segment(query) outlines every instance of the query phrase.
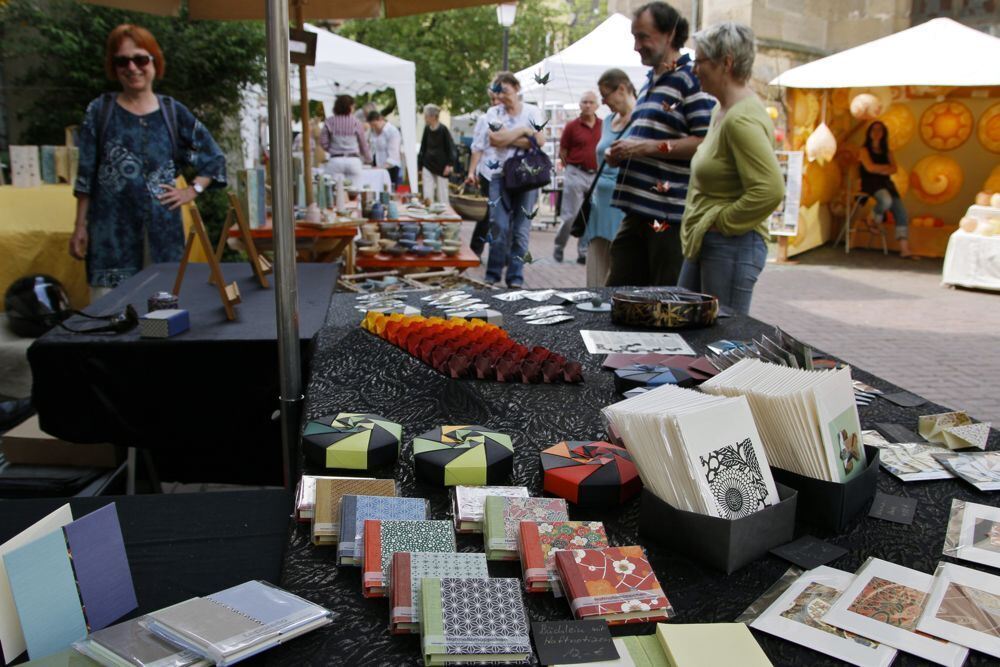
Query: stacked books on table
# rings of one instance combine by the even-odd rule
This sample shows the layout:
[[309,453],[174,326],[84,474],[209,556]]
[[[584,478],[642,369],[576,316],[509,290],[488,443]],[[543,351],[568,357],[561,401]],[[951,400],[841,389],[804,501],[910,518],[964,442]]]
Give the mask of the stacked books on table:
[[444,520],[419,521],[401,520],[376,520],[365,520],[364,530],[363,593],[364,597],[387,597],[391,587],[393,556],[396,552],[456,552],[455,537],[451,522]]
[[720,518],[739,519],[780,501],[768,464],[768,459],[746,397],[725,398],[668,385],[605,407],[603,413],[608,422],[627,444],[645,486],[659,498],[676,509]]
[[753,359],[747,359],[738,362],[701,385],[702,392],[731,397],[744,396],[748,401],[770,463],[785,470],[807,477],[832,482],[846,482],[861,474],[867,465],[855,399],[850,368],[824,371],[810,371],[776,365]]
[[421,626],[421,581],[426,578],[456,577],[465,578],[489,578],[486,555],[481,553],[414,552],[395,552],[392,557],[392,564],[390,630],[393,634],[410,634],[418,632]]
[[85,640],[77,642],[73,645],[76,650],[101,664],[116,667],[132,667],[136,665],[162,667],[209,667],[213,663],[195,652],[178,646],[163,639],[142,627],[138,618],[91,633]]
[[487,558],[491,560],[519,560],[518,543],[520,523],[524,521],[548,522],[569,520],[566,500],[559,498],[524,498],[500,496],[487,496],[485,504],[484,539]]
[[385,497],[396,496],[396,486],[394,480],[357,478],[332,478],[316,477],[313,483],[315,489],[311,532],[313,544],[335,546],[340,538],[341,500],[346,495],[381,496]]
[[529,494],[527,488],[522,486],[460,486],[452,487],[452,506],[456,532],[461,534],[470,533],[483,533],[484,500],[490,495],[527,498]]
[[363,564],[364,554],[364,522],[369,519],[392,520],[428,520],[428,501],[422,498],[382,496],[346,495],[341,499],[340,540],[337,547],[338,553],[338,564],[345,565],[359,566]]
[[521,521],[519,527],[518,548],[520,555],[525,591],[534,593],[551,591],[555,597],[562,597],[562,591],[555,562],[555,554],[561,551],[577,549],[596,549],[609,547],[606,533],[602,522],[566,521],[539,522],[535,521]]

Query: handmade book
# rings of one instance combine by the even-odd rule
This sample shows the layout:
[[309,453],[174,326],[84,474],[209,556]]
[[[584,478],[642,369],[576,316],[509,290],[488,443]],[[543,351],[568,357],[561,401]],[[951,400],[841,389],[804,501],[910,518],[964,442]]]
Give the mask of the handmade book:
[[265,582],[250,581],[205,597],[196,598],[150,614],[141,621],[143,626],[170,642],[193,651],[223,667],[256,654],[283,642],[330,623],[331,612],[323,608]]
[[312,527],[312,542],[317,545],[333,545],[338,542],[340,531],[340,507],[342,496],[350,494],[376,496],[396,496],[395,480],[380,479],[316,478],[316,485],[314,517]]
[[518,560],[518,538],[520,522],[525,521],[549,522],[554,521],[569,521],[566,500],[559,498],[516,498],[492,496],[486,498],[484,517],[484,542],[488,560]]
[[611,625],[665,621],[674,615],[673,609],[647,559],[641,546],[624,546],[601,549],[577,549],[556,552],[555,558],[562,588],[577,619],[604,619]]
[[392,571],[390,618],[390,631],[394,634],[409,634],[418,632],[420,628],[421,582],[424,578],[456,577],[461,578],[489,578],[486,556],[482,553],[408,552],[397,552],[393,554]]
[[314,516],[315,506],[316,484],[316,479],[372,479],[370,478],[303,475],[296,489],[296,520],[300,522],[308,522],[312,520]]
[[671,667],[701,667],[711,665],[738,665],[742,667],[773,667],[771,663],[744,623],[701,623],[697,624],[657,624],[656,634]]
[[561,521],[543,523],[535,521],[521,521],[519,528],[519,548],[525,591],[533,593],[551,591],[557,597],[562,597],[562,592],[555,563],[555,553],[570,549],[597,549],[609,546],[603,522]]
[[340,524],[342,528],[338,549],[338,565],[360,566],[363,562],[364,530],[364,522],[368,519],[399,520],[428,520],[428,504],[426,499],[401,497],[353,495],[342,496]]
[[532,656],[528,623],[518,578],[426,578],[422,580],[421,639],[425,665],[443,665],[459,662],[466,663],[490,663],[527,664]]
[[392,555],[397,552],[455,552],[456,548],[454,532],[450,521],[445,520],[423,521],[389,520],[366,520],[364,528],[364,559],[362,580],[364,597],[387,597],[391,584]]
[[942,562],[938,565],[931,590],[917,625],[917,630],[954,642],[1000,659],[1000,577],[955,564]]
[[74,648],[81,653],[90,657],[102,664],[118,667],[209,667],[211,663],[193,651],[181,648],[164,640],[141,626],[138,619],[133,619],[90,634],[86,640],[74,643]]
[[488,496],[529,497],[527,487],[519,486],[453,486],[452,499],[456,533],[483,533],[483,519],[485,498]]

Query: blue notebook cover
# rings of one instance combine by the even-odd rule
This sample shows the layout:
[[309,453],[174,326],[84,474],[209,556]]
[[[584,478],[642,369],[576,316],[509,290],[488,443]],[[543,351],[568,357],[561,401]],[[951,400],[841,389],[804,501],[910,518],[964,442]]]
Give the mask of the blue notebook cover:
[[86,638],[87,629],[63,532],[58,530],[5,555],[4,560],[8,578],[30,658],[37,659],[70,648],[73,642]]
[[425,520],[429,518],[427,500],[422,498],[369,496],[361,495],[344,495],[341,502],[341,532],[338,553],[341,565],[348,564],[360,565],[364,554],[364,522],[369,519],[392,520]]
[[66,542],[72,555],[72,562],[87,622],[92,632],[109,626],[128,613],[137,608],[137,601],[115,504],[111,503],[65,526]]

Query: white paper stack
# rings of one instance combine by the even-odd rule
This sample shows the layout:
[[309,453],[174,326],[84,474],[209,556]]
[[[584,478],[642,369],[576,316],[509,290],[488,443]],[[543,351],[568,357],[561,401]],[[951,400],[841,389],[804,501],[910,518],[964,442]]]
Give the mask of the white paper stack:
[[849,367],[836,370],[810,371],[774,365],[753,359],[738,362],[701,385],[702,391],[722,396],[746,396],[761,435],[771,465],[808,477],[835,482],[846,482],[860,474],[867,465]]
[[746,399],[712,396],[670,385],[666,385],[604,408],[603,415],[621,437],[636,463],[642,481],[655,495],[677,509],[729,519],[741,518],[779,501],[763,446]]

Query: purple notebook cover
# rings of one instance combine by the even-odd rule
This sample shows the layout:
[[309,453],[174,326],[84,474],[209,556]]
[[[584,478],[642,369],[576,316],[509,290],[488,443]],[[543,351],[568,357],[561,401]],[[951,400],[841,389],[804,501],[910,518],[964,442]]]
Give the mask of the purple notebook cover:
[[105,628],[138,607],[115,504],[111,503],[65,526],[64,529],[89,630],[95,631]]

